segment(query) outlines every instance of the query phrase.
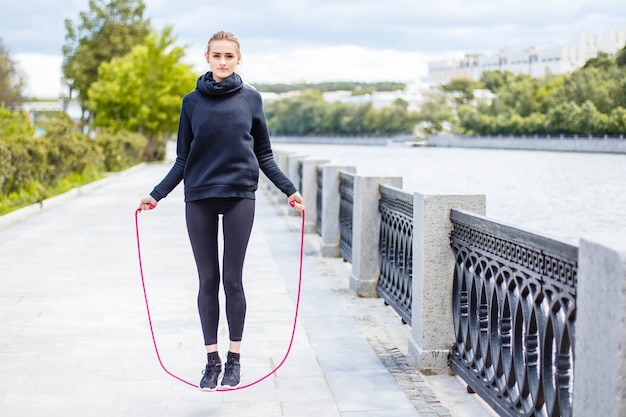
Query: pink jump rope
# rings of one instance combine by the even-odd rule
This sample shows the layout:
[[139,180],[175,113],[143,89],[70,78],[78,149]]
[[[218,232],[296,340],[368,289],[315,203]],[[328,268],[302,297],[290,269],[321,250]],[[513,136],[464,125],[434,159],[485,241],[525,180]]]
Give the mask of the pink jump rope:
[[[283,358],[275,368],[265,375],[249,383],[233,388],[219,388],[215,391],[220,392],[239,390],[252,386],[264,380],[275,373],[285,362],[292,348],[294,339],[299,310],[302,282],[302,267],[303,259],[304,237],[305,211],[302,211],[301,222],[300,256],[299,265],[299,275],[295,311],[292,329],[291,336],[286,352]],[[188,381],[176,375],[168,370],[165,366],[161,358],[155,336],[146,289],[141,256],[141,251],[138,216],[142,209],[137,209],[135,213],[135,222],[138,258],[144,298],[149,325],[154,348],[158,361],[162,369],[170,376],[194,388],[198,388],[198,385]],[[289,203],[293,208],[295,204],[293,201]],[[154,205],[150,205],[150,209],[154,209]]]

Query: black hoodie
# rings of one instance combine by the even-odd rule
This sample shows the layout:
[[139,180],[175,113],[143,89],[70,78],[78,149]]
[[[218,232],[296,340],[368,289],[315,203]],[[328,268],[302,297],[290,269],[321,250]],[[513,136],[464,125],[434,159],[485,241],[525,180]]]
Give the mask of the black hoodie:
[[245,87],[240,77],[235,73],[221,82],[215,82],[210,71],[198,78],[196,90],[186,95],[183,99],[178,131],[177,148],[177,159],[169,172],[150,194],[158,201],[166,196],[184,179],[185,201],[193,201],[207,198],[234,197],[254,199],[258,184],[259,168],[287,197],[297,191],[294,185],[284,174],[277,165],[274,159],[262,106],[262,100],[260,94],[254,90]]

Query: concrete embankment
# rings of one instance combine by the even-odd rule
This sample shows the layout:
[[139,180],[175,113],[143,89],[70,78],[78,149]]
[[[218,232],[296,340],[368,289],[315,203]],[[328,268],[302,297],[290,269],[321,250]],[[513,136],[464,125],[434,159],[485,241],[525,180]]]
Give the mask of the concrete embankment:
[[491,137],[479,136],[475,137],[469,136],[443,135],[438,135],[431,138],[422,144],[426,146],[441,147],[480,148],[494,149],[554,151],[563,152],[617,153],[622,154],[626,153],[626,138],[620,137],[563,137],[559,136],[549,137],[541,137],[535,136],[519,137],[505,136]]

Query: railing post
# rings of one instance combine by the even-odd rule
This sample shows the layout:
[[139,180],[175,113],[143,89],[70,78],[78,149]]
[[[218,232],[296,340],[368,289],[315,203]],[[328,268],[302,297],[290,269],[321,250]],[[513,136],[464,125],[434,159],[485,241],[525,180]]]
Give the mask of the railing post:
[[379,246],[380,224],[379,203],[380,197],[379,184],[386,184],[398,188],[402,188],[402,177],[370,177],[356,176],[354,188],[353,222],[352,245],[352,271],[350,279],[350,287],[358,296],[367,297],[375,297],[380,268],[379,261]]
[[340,202],[339,186],[340,180],[339,173],[342,171],[356,173],[356,167],[347,167],[328,165],[323,165],[322,204],[322,220],[321,243],[321,254],[325,257],[340,257],[339,247],[340,243],[340,224],[339,220]]
[[450,233],[452,229],[450,218],[450,208],[461,208],[482,215],[486,213],[486,199],[484,195],[426,195],[414,193],[414,205],[412,303],[412,327],[409,342],[409,353],[420,369],[447,368],[450,349],[455,339],[454,334],[452,310],[452,294],[454,274],[455,258],[450,242]]
[[[292,152],[281,150],[274,150],[274,156],[277,164],[282,171],[288,175],[288,157]],[[264,180],[265,178],[266,187],[270,194],[271,198],[274,203],[280,203],[285,201],[285,197],[283,193],[271,183],[263,173]]]
[[316,233],[317,211],[317,206],[316,202],[317,196],[317,165],[323,165],[329,162],[328,160],[303,159],[301,163],[302,165],[302,188],[301,193],[305,201],[306,209],[305,223],[304,227],[305,233]]
[[[286,174],[291,180],[295,186],[302,195],[301,178],[300,172],[302,160],[307,157],[302,155],[296,154],[291,154],[287,156],[287,170]],[[297,211],[293,210],[287,210],[288,215],[294,216],[298,216],[300,215]],[[307,209],[307,215],[308,213],[308,207]]]
[[626,415],[626,236],[606,236],[596,240],[581,239],[579,249],[578,278],[576,305],[576,336],[574,344],[574,378],[573,417],[599,416],[606,417],[617,417]]

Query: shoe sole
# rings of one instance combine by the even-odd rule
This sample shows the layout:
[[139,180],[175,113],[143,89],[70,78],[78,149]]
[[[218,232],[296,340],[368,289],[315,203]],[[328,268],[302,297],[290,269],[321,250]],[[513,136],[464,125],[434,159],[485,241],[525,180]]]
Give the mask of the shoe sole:
[[233,386],[229,385],[219,385],[219,388],[225,390],[232,390],[238,388],[241,384],[241,378],[243,375],[243,373],[240,369],[240,379],[239,383]]

